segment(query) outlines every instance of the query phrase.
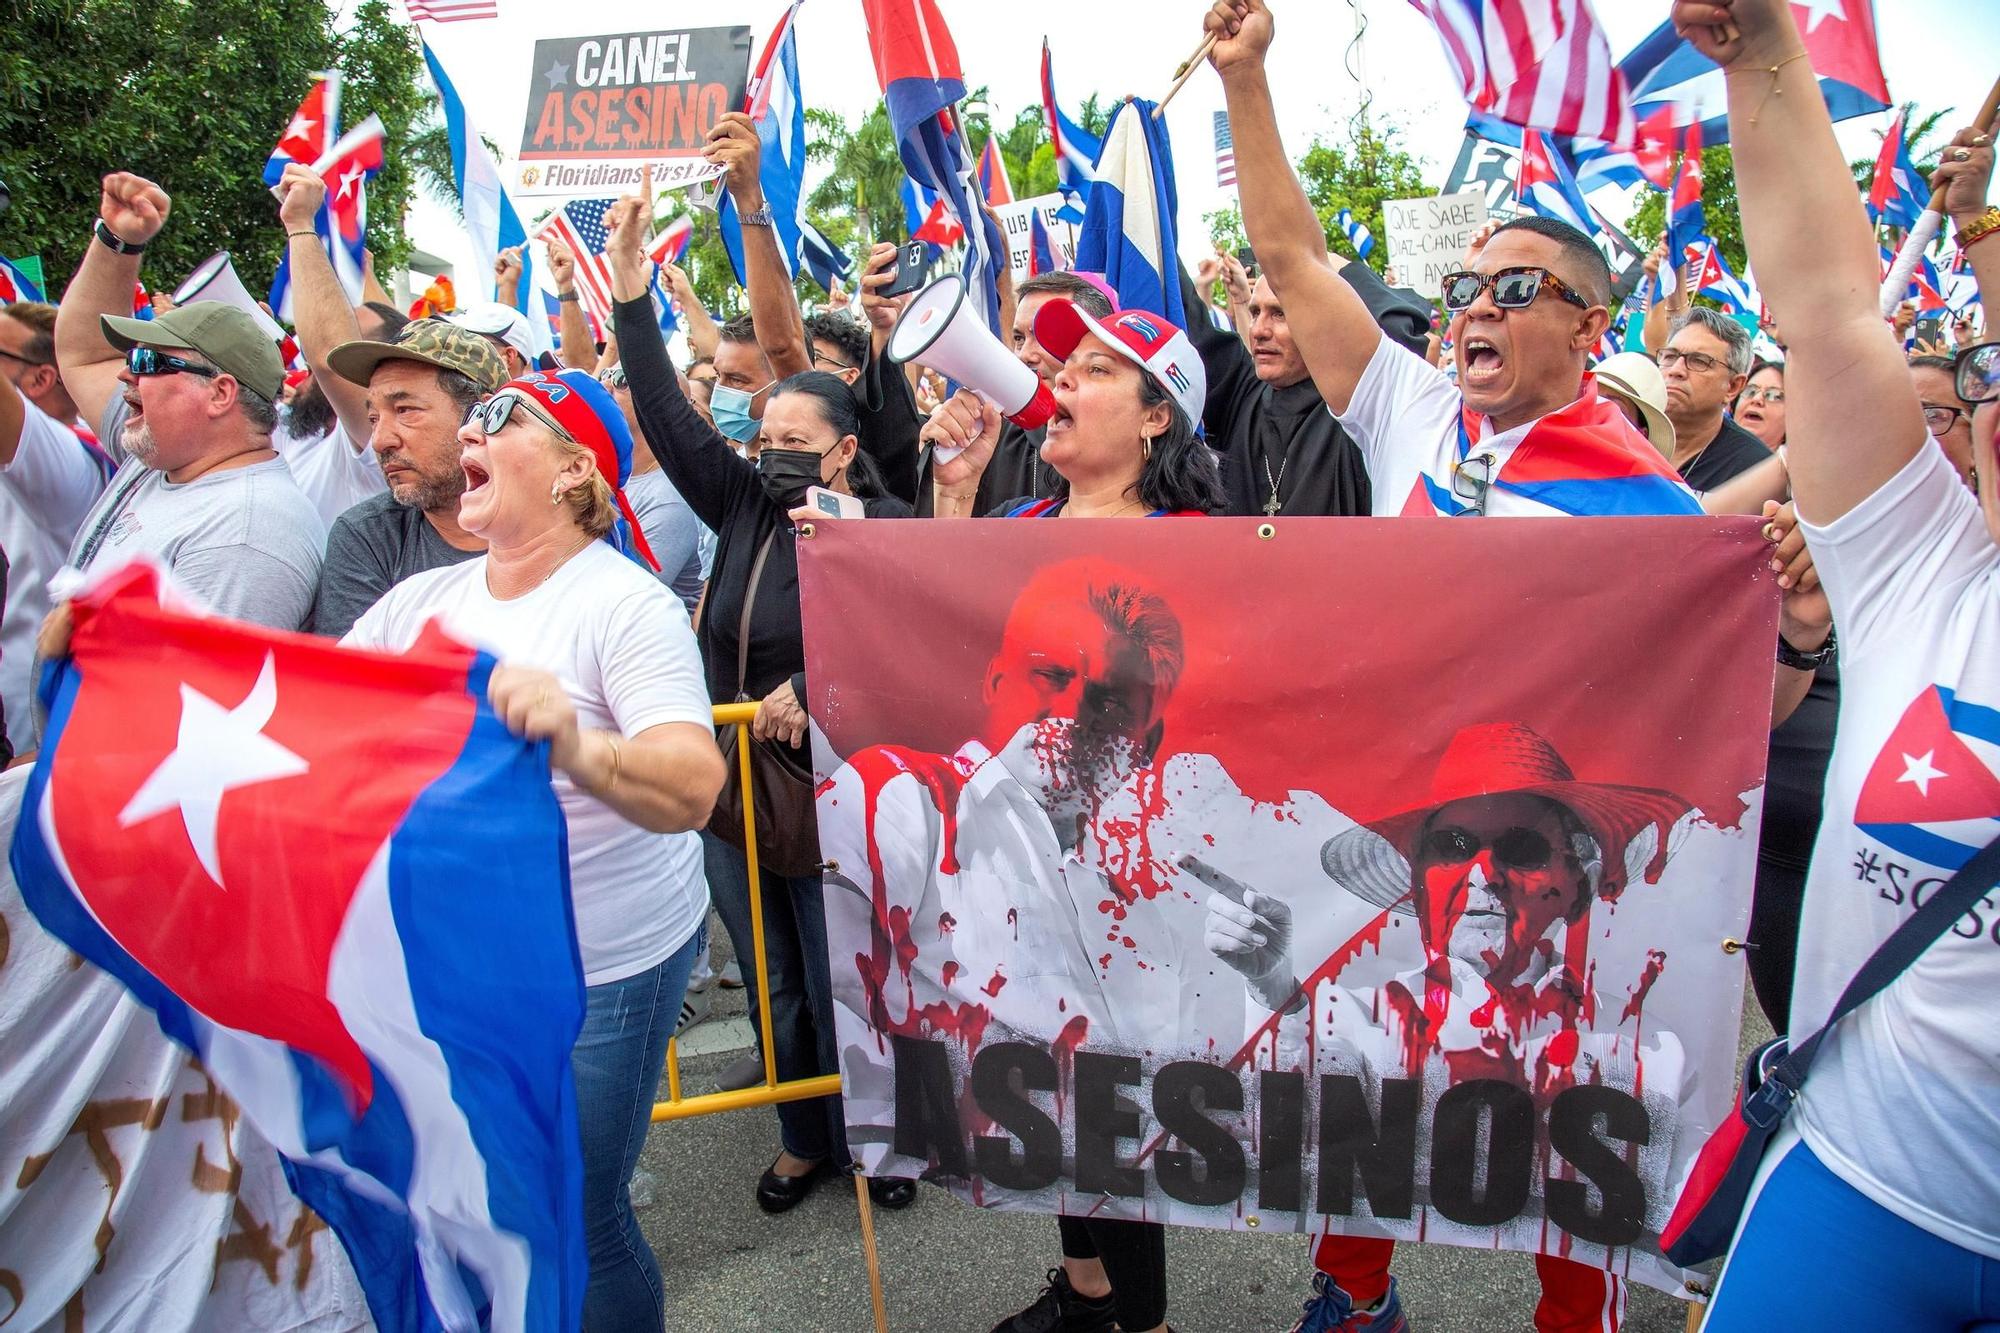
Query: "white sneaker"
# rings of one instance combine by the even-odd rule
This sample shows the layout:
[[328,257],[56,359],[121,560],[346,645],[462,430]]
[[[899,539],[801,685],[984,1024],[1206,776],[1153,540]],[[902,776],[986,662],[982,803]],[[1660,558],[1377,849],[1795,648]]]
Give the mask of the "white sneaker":
[[678,1038],[710,1016],[712,1008],[712,997],[707,991],[690,991],[684,997],[674,1035]]

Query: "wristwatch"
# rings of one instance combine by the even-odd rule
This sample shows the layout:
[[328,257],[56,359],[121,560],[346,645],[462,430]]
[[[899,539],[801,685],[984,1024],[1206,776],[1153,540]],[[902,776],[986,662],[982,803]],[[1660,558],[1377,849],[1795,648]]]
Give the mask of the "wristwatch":
[[146,247],[144,243],[133,243],[123,240],[114,233],[101,218],[94,223],[94,233],[97,240],[116,253],[123,255],[135,255],[143,252]]
[[1811,652],[1804,652],[1795,648],[1780,634],[1777,645],[1776,659],[1779,664],[1799,670],[1815,670],[1834,660],[1837,654],[1837,640],[1834,632],[1830,629],[1827,638],[1820,648]]
[[575,302],[580,300],[580,293],[573,290],[572,291],[559,293],[556,299],[560,302]]
[[739,220],[741,224],[750,226],[767,227],[772,226],[772,213],[767,203],[753,212],[739,214]]

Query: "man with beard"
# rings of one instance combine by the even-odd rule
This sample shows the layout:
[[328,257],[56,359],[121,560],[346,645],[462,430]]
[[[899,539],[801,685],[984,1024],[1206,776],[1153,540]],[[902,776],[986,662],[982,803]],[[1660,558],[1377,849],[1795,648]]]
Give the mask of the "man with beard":
[[[307,371],[288,404],[281,407],[279,427],[274,440],[297,481],[329,528],[342,513],[361,501],[384,492],[386,484],[365,436],[351,438],[341,425],[317,373]],[[378,342],[390,338],[409,321],[406,315],[380,302],[366,302],[354,309],[361,336]]]
[[458,526],[458,505],[465,486],[457,433],[471,407],[506,382],[505,366],[486,338],[441,319],[411,321],[390,342],[351,341],[334,348],[327,357],[331,370],[351,387],[365,388],[371,443],[389,490],[354,506],[334,522],[318,584],[311,629],[338,638],[389,588],[416,573],[470,560],[485,550],[485,543]]
[[194,302],[146,322],[112,312],[129,312],[141,252],[167,221],[171,201],[159,185],[120,171],[104,177],[97,228],[58,311],[54,348],[64,384],[77,404],[129,457],[78,528],[67,563],[85,571],[149,553],[170,569],[176,581],[219,614],[287,630],[300,629],[308,618],[325,529],[271,444],[284,371],[278,350],[247,313],[217,302]]

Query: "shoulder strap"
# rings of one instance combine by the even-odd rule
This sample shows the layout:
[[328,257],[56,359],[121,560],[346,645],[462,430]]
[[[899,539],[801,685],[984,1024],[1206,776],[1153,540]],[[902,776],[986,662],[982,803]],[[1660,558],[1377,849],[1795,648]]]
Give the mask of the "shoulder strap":
[[1796,1045],[1768,1077],[1795,1094],[1802,1083],[1826,1034],[1843,1018],[1887,986],[1957,922],[1987,892],[2000,882],[2000,837],[1981,849],[1888,937],[1863,964],[1842,993],[1824,1026]]
[[110,527],[123,512],[151,469],[134,460],[128,477],[114,484],[104,500],[104,508],[91,532],[78,549],[78,556],[73,566],[80,570],[86,569],[108,536]]
[[739,701],[743,699],[747,678],[747,663],[751,620],[756,595],[771,547],[777,535],[777,531],[774,527],[760,545],[754,558],[747,584],[744,604],[739,623],[739,635],[737,656],[738,682],[736,697]]

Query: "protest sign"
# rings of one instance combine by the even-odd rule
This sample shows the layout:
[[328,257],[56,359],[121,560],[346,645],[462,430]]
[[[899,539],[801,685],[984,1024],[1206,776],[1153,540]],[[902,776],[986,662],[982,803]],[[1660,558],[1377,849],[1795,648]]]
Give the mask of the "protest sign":
[[1013,278],[1018,283],[1029,276],[1032,235],[1031,218],[1039,211],[1059,268],[1066,270],[1073,266],[1076,235],[1076,226],[1057,216],[1067,201],[1061,193],[1051,193],[997,206],[993,210],[1006,236]]
[[1437,299],[1441,293],[1441,280],[1444,274],[1460,269],[1472,237],[1488,219],[1487,199],[1482,191],[1470,190],[1455,194],[1382,202],[1388,248],[1388,264],[1396,270],[1399,284],[1410,287],[1426,298]]
[[743,109],[751,41],[747,25],[544,39],[536,41],[519,161],[517,193],[528,195],[614,194],[638,189],[644,166],[652,164],[657,189],[679,188],[720,174],[701,157],[705,137],[725,112]]
[[1116,534],[1084,524],[825,524],[800,549],[833,989],[850,1147],[870,1174],[929,1177],[980,1206],[1262,1230],[1335,1231],[1564,1255],[1672,1291],[1683,1276],[1660,1256],[1657,1237],[1694,1153],[1731,1105],[1744,964],[1721,946],[1744,933],[1757,846],[1777,598],[1754,520],[1673,518],[1532,524],[1281,521],[1267,540],[1250,520],[1118,524]]

